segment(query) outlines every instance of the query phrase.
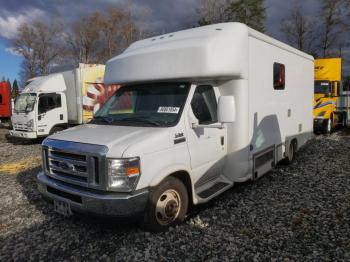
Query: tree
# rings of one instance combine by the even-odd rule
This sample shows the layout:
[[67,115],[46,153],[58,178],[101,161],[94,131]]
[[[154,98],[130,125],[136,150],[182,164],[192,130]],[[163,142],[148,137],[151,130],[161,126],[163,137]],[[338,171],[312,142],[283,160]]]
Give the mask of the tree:
[[6,80],[4,76],[3,76],[1,80],[1,82],[6,82]]
[[107,14],[102,21],[102,26],[101,31],[102,35],[101,39],[101,43],[103,46],[99,55],[101,60],[104,61],[121,52],[129,45],[136,40],[140,38],[140,31],[138,27],[135,23],[132,18],[131,10],[124,9],[118,8],[113,8],[108,10]]
[[206,25],[215,23],[226,22],[240,22],[245,24],[259,31],[264,32],[265,28],[266,13],[265,0],[202,0],[201,5],[198,11],[200,17],[198,23],[200,25]]
[[17,97],[18,93],[19,95],[19,90],[17,81],[16,78],[13,82],[11,92],[11,98],[13,98]]
[[226,21],[230,21],[239,22],[243,23],[261,32],[265,32],[266,9],[264,4],[264,0],[232,0],[229,4],[225,11],[226,13]]
[[226,12],[228,1],[226,0],[201,0],[200,8],[196,11],[199,13],[200,18],[198,22],[200,26],[212,24],[216,23],[225,22],[226,20]]
[[60,53],[61,49],[59,45],[61,42],[62,25],[57,20],[53,19],[51,23],[48,24],[44,21],[36,20],[30,23],[21,24],[19,27],[17,37],[12,42],[13,47],[16,52],[23,56],[23,58],[21,74],[23,82],[29,78],[48,73],[50,64],[54,62],[54,61]]
[[72,27],[72,30],[66,34],[66,38],[68,41],[67,54],[77,63],[94,63],[98,62],[97,56],[98,48],[98,43],[100,39],[101,29],[103,22],[103,18],[99,12],[95,12],[75,22]]
[[348,0],[323,0],[322,7],[320,15],[320,20],[322,21],[320,31],[320,48],[322,57],[326,57],[331,55],[336,51],[333,50],[343,46],[346,39],[344,35],[349,29],[346,24],[345,19],[345,12],[348,11]]
[[66,36],[69,44],[68,51],[69,56],[77,63],[104,63],[111,57],[120,53],[132,42],[142,37],[144,32],[133,20],[131,10],[120,8],[110,8],[106,14],[95,12],[74,23],[71,31]]
[[317,34],[315,21],[309,17],[307,17],[303,14],[303,10],[301,4],[296,4],[289,12],[287,19],[283,21],[280,29],[289,44],[297,48],[302,51],[309,53],[315,54],[317,48],[315,48],[315,42]]
[[8,77],[7,80],[8,81],[6,81],[8,85],[10,88],[11,91],[12,87],[12,86],[10,81]]

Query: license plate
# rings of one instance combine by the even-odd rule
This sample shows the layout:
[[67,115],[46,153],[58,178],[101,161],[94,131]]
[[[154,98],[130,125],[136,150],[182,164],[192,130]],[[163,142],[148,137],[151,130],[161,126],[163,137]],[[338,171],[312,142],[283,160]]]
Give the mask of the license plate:
[[67,217],[72,215],[72,213],[70,205],[68,202],[66,202],[58,200],[54,200],[54,211],[64,216],[68,216]]

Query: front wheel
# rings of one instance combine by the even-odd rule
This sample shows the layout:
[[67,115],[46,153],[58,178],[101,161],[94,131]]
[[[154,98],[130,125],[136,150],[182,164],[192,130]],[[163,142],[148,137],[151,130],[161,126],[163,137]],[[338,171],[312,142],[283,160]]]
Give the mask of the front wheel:
[[347,126],[347,114],[345,111],[342,116],[342,127],[346,128]]
[[326,120],[324,128],[324,133],[327,134],[331,134],[332,128],[332,119],[330,118]]
[[65,130],[61,127],[53,127],[50,132],[49,135],[52,135],[59,132]]
[[187,213],[188,205],[188,193],[183,183],[178,179],[174,177],[168,177],[150,192],[148,206],[145,212],[144,221],[144,225],[147,230],[154,232],[159,232],[166,231],[170,226],[174,226],[182,222],[185,218]]

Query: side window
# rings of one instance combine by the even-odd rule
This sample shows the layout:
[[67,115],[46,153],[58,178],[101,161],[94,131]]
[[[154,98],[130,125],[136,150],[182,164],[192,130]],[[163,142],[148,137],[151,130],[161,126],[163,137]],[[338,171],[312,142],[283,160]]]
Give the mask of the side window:
[[278,63],[274,63],[273,68],[273,86],[275,90],[284,90],[285,88],[285,65],[283,64]]
[[52,93],[48,94],[42,94],[39,98],[38,110],[39,114],[44,113],[53,109],[61,107],[61,95],[59,94]]
[[0,104],[4,103],[2,101],[2,95],[0,93]]
[[192,110],[194,114],[199,121],[200,124],[209,124],[217,122],[217,103],[214,90],[212,86],[208,85],[200,85],[202,86],[197,86],[191,102],[191,104]]

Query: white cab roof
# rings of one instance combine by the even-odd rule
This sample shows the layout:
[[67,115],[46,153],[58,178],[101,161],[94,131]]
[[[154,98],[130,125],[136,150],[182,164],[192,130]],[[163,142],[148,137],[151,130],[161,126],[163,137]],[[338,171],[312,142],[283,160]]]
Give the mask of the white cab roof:
[[105,78],[105,83],[109,84],[116,83],[121,84],[146,81],[179,80],[204,79],[223,79],[248,78],[248,36],[254,37],[283,49],[285,49],[303,57],[313,60],[311,56],[256,31],[240,23],[222,23],[220,24],[210,25],[167,34],[138,41],[134,43],[121,54],[109,60],[106,65]]
[[43,93],[52,92],[62,92],[66,90],[66,85],[63,77],[62,74],[52,74],[42,77],[40,77],[29,83],[24,89],[22,93],[36,93],[45,92]]

